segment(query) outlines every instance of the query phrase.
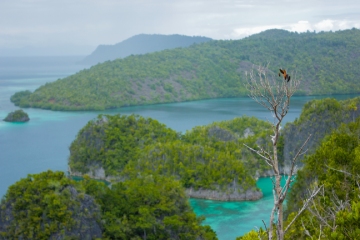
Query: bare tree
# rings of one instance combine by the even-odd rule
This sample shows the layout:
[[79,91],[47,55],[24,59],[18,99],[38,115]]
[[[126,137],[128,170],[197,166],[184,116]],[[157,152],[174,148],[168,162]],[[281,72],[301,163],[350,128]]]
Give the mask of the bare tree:
[[[334,233],[338,227],[336,222],[338,213],[345,210],[351,212],[352,204],[351,200],[347,192],[344,199],[340,199],[340,198],[333,189],[330,194],[325,194],[325,189],[323,188],[318,197],[318,198],[313,200],[309,205],[308,210],[311,214],[314,217],[319,221],[316,223],[320,225],[318,226],[314,225],[311,227],[320,229],[319,235],[322,235],[321,229],[329,228]],[[356,175],[356,176],[345,170],[341,170],[333,168],[327,165],[325,165],[328,169],[336,172],[343,173],[346,177],[350,177],[354,180],[357,187],[360,192],[360,175]],[[345,235],[350,233],[355,230],[350,227],[344,232]],[[325,205],[321,202],[324,201],[326,195],[327,195],[326,199],[332,204]],[[304,229],[307,236],[313,238],[309,232],[303,224]],[[346,236],[350,239],[352,237]],[[360,198],[360,195],[357,197]]]
[[[295,220],[293,220],[284,231],[283,208],[283,204],[289,189],[290,185],[293,180],[293,176],[296,171],[296,162],[299,156],[305,153],[304,148],[311,136],[308,137],[290,162],[291,162],[289,170],[285,173],[281,173],[278,159],[277,146],[280,134],[281,124],[289,109],[291,98],[300,85],[300,80],[296,79],[296,74],[291,76],[284,70],[280,70],[279,76],[271,75],[267,65],[266,67],[260,66],[246,73],[247,77],[246,89],[250,92],[249,96],[272,113],[274,119],[272,124],[273,134],[271,137],[272,145],[272,149],[268,152],[264,147],[258,146],[258,149],[254,149],[246,145],[246,147],[260,156],[272,169],[274,173],[273,186],[274,205],[270,215],[270,224],[268,229],[264,221],[266,231],[269,239],[273,239],[273,230],[275,226],[277,239],[284,239],[284,234]],[[321,189],[317,188],[310,193],[309,197],[305,202],[303,208],[299,210],[297,216],[301,214],[306,208],[309,203],[319,191]],[[287,176],[284,187],[281,186],[281,174],[286,174]]]

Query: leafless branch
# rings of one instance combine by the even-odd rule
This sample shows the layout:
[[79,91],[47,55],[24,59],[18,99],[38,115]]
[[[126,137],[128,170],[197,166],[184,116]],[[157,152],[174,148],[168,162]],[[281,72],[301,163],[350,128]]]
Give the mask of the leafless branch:
[[297,214],[288,225],[284,231],[285,234],[291,226],[300,215],[303,211],[307,209],[309,205],[313,200],[318,193],[323,189],[323,185],[320,185],[322,186],[315,188],[311,193],[310,191],[310,196],[307,198],[303,204],[302,208],[297,212]]
[[273,189],[274,205],[270,215],[270,223],[269,228],[267,231],[269,239],[272,239],[275,214],[277,215],[276,224],[276,233],[278,239],[284,239],[283,222],[283,204],[296,168],[295,164],[298,156],[304,153],[303,148],[309,140],[309,137],[291,162],[291,168],[289,177],[286,181],[284,188],[282,188],[280,183],[281,177],[277,153],[277,144],[280,134],[281,122],[288,112],[291,98],[299,86],[300,82],[296,77],[296,72],[291,81],[284,77],[277,78],[273,75],[270,75],[270,71],[268,70],[269,65],[255,67],[250,72],[246,73],[247,77],[247,82],[245,86],[249,93],[249,97],[270,111],[273,116],[274,120],[272,125],[273,133],[270,137],[272,142],[272,153],[260,147],[256,150],[244,144],[247,148],[261,157],[270,166],[274,172]]

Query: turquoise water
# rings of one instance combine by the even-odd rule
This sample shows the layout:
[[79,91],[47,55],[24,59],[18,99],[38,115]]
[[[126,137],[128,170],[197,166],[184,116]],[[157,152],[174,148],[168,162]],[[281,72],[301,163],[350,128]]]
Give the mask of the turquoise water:
[[233,239],[244,234],[249,231],[263,226],[262,219],[268,224],[273,202],[273,198],[271,190],[272,188],[272,183],[270,178],[260,178],[256,184],[263,190],[264,197],[260,200],[252,202],[251,201],[237,202],[225,202],[206,200],[191,199],[190,202],[197,215],[202,215],[206,217],[204,224],[208,224],[215,230],[219,237],[219,239]]
[[[106,114],[129,114],[133,113],[154,118],[179,132],[184,132],[195,126],[208,124],[215,121],[229,120],[242,115],[253,116],[266,120],[272,120],[271,115],[255,102],[248,98],[235,98],[231,99],[221,99],[205,100],[190,102],[131,107],[99,112],[90,111],[86,112],[58,112],[36,109],[25,109],[31,120],[26,123],[17,124],[0,121],[0,196],[5,195],[7,187],[30,173],[38,173],[49,169],[67,171],[68,148],[79,130],[89,121],[101,113]],[[9,100],[10,96],[17,91],[26,90],[33,90],[41,85],[58,79],[74,73],[86,67],[74,64],[82,58],[76,57],[58,57],[48,58],[44,57],[30,58],[0,58],[0,119],[4,119],[9,112],[18,109]],[[219,239],[233,239],[252,229],[256,226],[262,226],[261,220],[268,221],[272,203],[271,193],[264,192],[264,198],[254,202],[221,202],[191,199],[190,202],[197,214],[206,216],[205,224],[209,224],[218,234]],[[302,106],[308,101],[315,98],[324,98],[324,96],[316,97],[296,97],[292,99],[290,110],[285,121],[292,121],[299,116]],[[269,189],[266,184],[271,184],[270,179],[259,179],[258,186],[264,190]],[[356,95],[337,96],[338,100],[353,97]]]

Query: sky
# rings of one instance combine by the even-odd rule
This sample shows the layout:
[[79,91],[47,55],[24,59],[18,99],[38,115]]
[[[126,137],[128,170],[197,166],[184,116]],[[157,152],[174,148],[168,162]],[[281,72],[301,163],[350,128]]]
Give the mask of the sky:
[[178,34],[192,36],[204,36],[216,39],[240,39],[265,30],[274,28],[300,32],[308,31],[334,31],[353,28],[360,28],[360,0],[212,0],[0,0],[0,56],[31,55],[89,55],[100,44],[115,44],[138,34]]

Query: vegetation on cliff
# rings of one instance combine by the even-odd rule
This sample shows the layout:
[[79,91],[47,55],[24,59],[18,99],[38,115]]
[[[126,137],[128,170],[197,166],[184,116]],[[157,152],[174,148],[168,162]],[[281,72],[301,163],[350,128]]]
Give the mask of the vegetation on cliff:
[[292,159],[295,153],[290,149],[298,149],[306,138],[311,134],[312,135],[307,145],[308,150],[308,154],[313,153],[324,137],[336,129],[343,123],[348,123],[353,121],[360,116],[360,97],[339,101],[333,98],[329,98],[318,100],[313,100],[306,103],[303,107],[300,117],[293,122],[285,125],[282,135],[281,146],[282,144],[281,157],[285,160],[285,164]]
[[101,167],[105,170],[106,175],[118,176],[129,161],[134,161],[138,159],[145,146],[158,142],[163,143],[177,139],[179,135],[173,130],[168,128],[156,120],[135,115],[125,116],[127,115],[99,115],[96,119],[89,121],[87,125],[79,131],[77,137],[73,142],[70,147],[69,167],[74,172],[88,173]]
[[301,207],[303,199],[307,198],[307,191],[309,187],[316,185],[323,185],[323,192],[317,196],[306,212],[296,221],[290,232],[289,239],[307,239],[313,236],[320,239],[357,239],[360,235],[360,223],[359,219],[360,213],[360,179],[359,175],[360,167],[360,117],[356,121],[345,125],[344,124],[324,139],[313,155],[307,156],[304,160],[304,167],[298,172],[297,179],[292,189],[288,203],[289,221],[295,216],[295,212]]
[[258,192],[255,178],[268,169],[266,165],[243,148],[243,142],[253,146],[259,141],[264,141],[265,136],[269,135],[270,125],[253,117],[244,117],[195,128],[182,135],[151,119],[146,119],[136,115],[124,116],[104,116],[100,115],[97,120],[91,121],[80,132],[70,147],[71,154],[69,160],[69,165],[72,172],[77,172],[93,175],[99,168],[103,168],[106,176],[130,179],[142,174],[158,174],[178,179],[185,188],[217,190],[227,194],[234,191],[243,192],[247,190]]
[[114,184],[110,188],[103,183],[89,179],[86,175],[84,181],[76,182],[65,176],[64,172],[56,172],[48,171],[38,174],[32,174],[16,183],[10,186],[0,205],[0,239],[107,239],[182,239],[213,240],[217,239],[214,231],[208,226],[201,226],[202,217],[197,217],[191,208],[184,190],[179,182],[167,177],[143,174],[135,178],[129,179],[123,182]]
[[352,29],[337,32],[305,33],[293,33],[282,30],[269,30],[240,40],[226,41],[213,41],[180,49],[166,50],[149,54],[132,56],[103,63],[81,71],[74,75],[43,85],[32,93],[22,92],[16,94],[11,98],[15,104],[24,107],[32,107],[56,110],[99,110],[124,106],[194,100],[198,99],[246,96],[247,92],[241,83],[245,82],[244,72],[250,70],[255,65],[264,64],[264,61],[278,63],[269,69],[269,73],[274,75],[282,66],[288,66],[290,75],[297,73],[304,81],[298,94],[325,94],[356,93],[360,92],[360,86],[358,82],[360,59],[360,30]]
[[213,240],[217,239],[215,234],[209,226],[201,226],[202,217],[197,217],[189,205],[187,196],[179,182],[167,177],[154,175],[141,174],[135,178],[114,184],[109,188],[102,182],[92,180],[86,177],[83,183],[87,193],[95,197],[96,201],[100,204],[102,211],[102,221],[104,224],[104,231],[103,236],[107,239],[168,239]]
[[28,114],[21,109],[20,109],[18,110],[17,110],[8,114],[4,121],[9,122],[26,122],[30,120]]
[[5,196],[1,201],[0,208],[0,239],[60,239],[69,238],[92,239],[97,237],[101,237],[100,212],[99,206],[95,203],[93,198],[81,191],[72,180],[68,179],[63,172],[56,172],[49,171],[38,174],[32,174],[25,178],[10,186]]

